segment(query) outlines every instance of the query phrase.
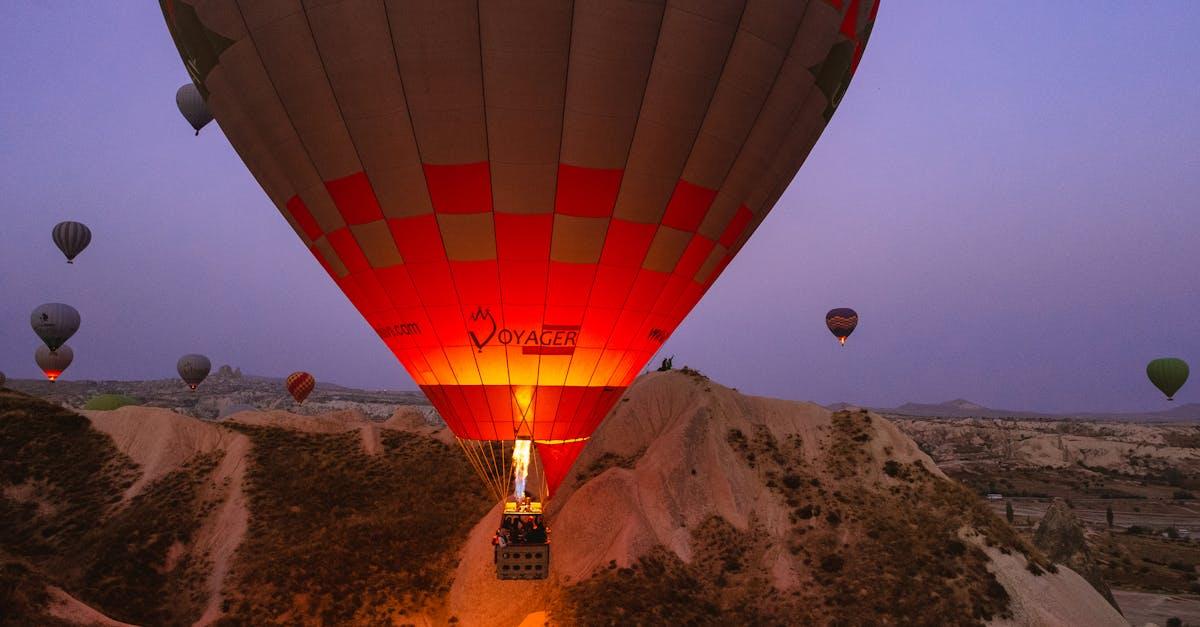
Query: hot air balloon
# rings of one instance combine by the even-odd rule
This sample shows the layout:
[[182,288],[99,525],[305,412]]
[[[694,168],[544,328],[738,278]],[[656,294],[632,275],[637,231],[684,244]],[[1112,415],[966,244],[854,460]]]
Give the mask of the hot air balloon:
[[34,331],[43,341],[50,351],[55,351],[67,341],[78,329],[81,323],[80,315],[73,307],[60,303],[46,303],[35,308],[31,314],[31,325]]
[[62,345],[53,351],[44,345],[37,347],[35,354],[35,361],[49,381],[54,382],[70,365],[73,361],[73,350],[68,346]]
[[787,187],[834,112],[860,60],[875,19],[878,1],[645,3],[628,0],[523,3],[453,0],[421,3],[339,2],[281,12],[259,2],[159,0],[168,28],[194,82],[235,149],[294,231],[422,388],[500,498],[510,493],[508,453],[532,442],[548,496],[557,488],[588,439],[634,378],[739,251]]
[[1167,396],[1167,400],[1173,400],[1173,397],[1184,384],[1189,376],[1189,367],[1184,360],[1177,358],[1160,358],[1150,361],[1146,368],[1147,376],[1154,385]]
[[197,137],[200,130],[210,122],[213,118],[205,102],[204,98],[195,84],[189,82],[181,86],[176,93],[176,102],[180,112],[194,129]]
[[825,319],[827,327],[839,341],[843,347],[847,339],[855,329],[858,323],[858,315],[855,310],[848,308],[836,308],[827,312]]
[[297,371],[289,375],[286,380],[286,387],[296,402],[302,404],[311,392],[315,386],[315,379],[311,374],[301,371]]
[[52,238],[57,247],[63,252],[67,259],[67,263],[72,264],[75,257],[83,251],[89,244],[91,240],[91,233],[89,228],[82,223],[71,221],[65,221],[57,224],[52,230]]
[[177,371],[182,380],[186,382],[191,389],[195,390],[200,383],[206,378],[211,369],[211,364],[208,358],[203,355],[195,354],[187,354],[180,358],[177,363]]

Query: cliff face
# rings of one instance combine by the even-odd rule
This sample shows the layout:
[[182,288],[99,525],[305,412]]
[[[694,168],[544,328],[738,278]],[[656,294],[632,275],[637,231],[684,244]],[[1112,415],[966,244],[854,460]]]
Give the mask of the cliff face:
[[0,512],[9,523],[0,530],[0,557],[7,577],[0,581],[0,606],[13,599],[30,622],[45,624],[114,620],[139,624],[208,624],[225,617],[242,623],[515,625],[522,624],[656,624],[955,623],[1124,625],[1119,615],[1087,582],[1067,568],[1054,568],[1039,550],[1026,545],[967,489],[946,479],[912,441],[881,417],[860,410],[832,412],[811,404],[745,396],[687,370],[649,374],[640,379],[601,427],[548,508],[552,530],[552,578],[539,582],[500,582],[494,578],[490,540],[499,516],[445,431],[403,411],[384,424],[347,412],[304,417],[281,411],[240,413],[221,423],[204,422],[161,409],[130,407],[80,416],[15,392],[0,391]]

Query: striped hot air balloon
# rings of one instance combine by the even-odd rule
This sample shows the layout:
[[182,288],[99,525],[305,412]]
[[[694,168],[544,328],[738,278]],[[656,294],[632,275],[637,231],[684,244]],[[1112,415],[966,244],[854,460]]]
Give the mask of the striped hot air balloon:
[[81,253],[89,244],[91,240],[91,233],[89,228],[82,223],[71,221],[65,221],[57,224],[52,230],[52,238],[54,242],[67,258],[67,263],[72,264],[75,257]]
[[855,329],[858,323],[858,315],[855,310],[848,308],[836,308],[827,312],[825,319],[827,327],[839,341],[843,347],[847,339]]
[[160,0],[166,22],[193,81],[230,142],[294,231],[420,385],[472,458],[518,439],[532,439],[552,493],[592,433],[640,370],[737,254],[789,184],[834,112],[860,60],[878,10],[877,0],[726,0],[651,2],[630,0],[374,2],[290,3]]
[[286,388],[296,402],[302,404],[309,395],[315,386],[315,378],[309,373],[301,371],[297,371],[289,375],[286,379]]

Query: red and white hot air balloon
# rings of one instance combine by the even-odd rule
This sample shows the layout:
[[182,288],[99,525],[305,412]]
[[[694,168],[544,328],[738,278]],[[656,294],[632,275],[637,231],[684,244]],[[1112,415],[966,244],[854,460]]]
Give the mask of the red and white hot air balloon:
[[[595,429],[646,363],[736,255],[790,183],[837,107],[857,67],[876,17],[878,0],[647,2],[630,0],[374,2],[292,3],[160,0],[167,25],[196,86],[230,142],[294,231],[415,379],[475,461],[529,439],[537,452],[548,493],[554,491]],[[512,466],[476,464],[502,498]]]

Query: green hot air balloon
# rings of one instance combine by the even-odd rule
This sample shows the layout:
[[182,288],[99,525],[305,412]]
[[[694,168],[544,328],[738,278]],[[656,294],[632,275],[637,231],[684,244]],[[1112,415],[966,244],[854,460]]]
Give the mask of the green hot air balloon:
[[1175,394],[1185,383],[1189,374],[1189,368],[1186,362],[1177,358],[1160,358],[1150,361],[1146,369],[1147,375],[1151,382],[1171,400]]

